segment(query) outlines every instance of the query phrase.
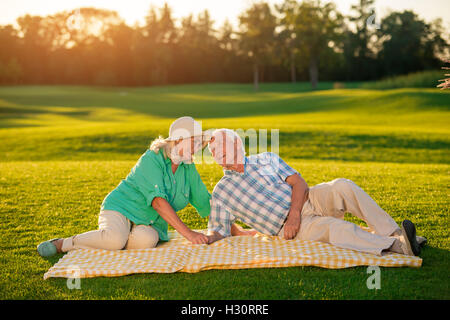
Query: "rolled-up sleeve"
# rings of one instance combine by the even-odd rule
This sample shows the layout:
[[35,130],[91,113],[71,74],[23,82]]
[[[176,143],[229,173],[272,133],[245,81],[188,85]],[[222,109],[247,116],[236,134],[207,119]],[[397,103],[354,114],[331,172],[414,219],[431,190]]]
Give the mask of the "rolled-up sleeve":
[[210,202],[211,196],[207,189],[194,165],[190,169],[190,177],[189,181],[190,185],[190,190],[189,201],[192,205],[197,211],[202,218],[206,217],[210,215],[211,207]]
[[276,154],[271,152],[269,152],[270,160],[272,166],[275,171],[282,179],[282,180],[286,180],[289,176],[296,174],[301,175],[300,173],[291,167],[282,159]]
[[168,201],[169,198],[165,191],[163,179],[164,173],[164,169],[158,161],[156,154],[152,152],[143,155],[132,170],[130,174],[132,174],[132,180],[140,192],[142,193],[146,200],[146,204],[150,207],[154,198],[159,197],[163,198]]
[[231,224],[236,220],[232,213],[228,210],[213,196],[211,203],[211,213],[209,217],[208,226],[208,230],[217,232],[224,237],[227,237],[231,236]]

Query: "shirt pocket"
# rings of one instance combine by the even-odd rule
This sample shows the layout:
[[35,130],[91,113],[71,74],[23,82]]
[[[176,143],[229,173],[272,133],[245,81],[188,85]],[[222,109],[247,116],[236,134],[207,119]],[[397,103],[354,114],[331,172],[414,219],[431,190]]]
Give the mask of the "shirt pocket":
[[278,187],[280,183],[281,185],[283,182],[280,177],[271,165],[265,165],[260,168],[259,173],[262,178],[263,182],[270,187]]

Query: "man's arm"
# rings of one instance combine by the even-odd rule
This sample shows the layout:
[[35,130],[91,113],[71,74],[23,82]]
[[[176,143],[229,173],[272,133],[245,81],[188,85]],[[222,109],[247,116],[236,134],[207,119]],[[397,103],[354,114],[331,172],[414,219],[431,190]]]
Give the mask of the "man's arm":
[[210,231],[210,233],[211,234],[207,235],[208,239],[208,244],[212,244],[212,243],[220,240],[226,238],[219,233],[215,231]]
[[235,227],[234,222],[235,219],[228,209],[227,209],[218,201],[217,197],[220,192],[220,185],[218,184],[215,188],[211,202],[211,212],[209,216],[208,225],[208,245],[214,242],[222,239],[226,237],[231,236]]
[[[231,223],[231,236],[252,236],[258,233],[257,232],[257,231],[253,229],[246,230],[237,225],[237,224],[233,223],[232,225]],[[208,244],[212,244],[212,243],[220,240],[225,238],[219,233],[215,231],[210,231],[210,235],[207,235],[208,239]]]
[[256,230],[252,229],[245,229],[234,223],[231,226],[231,235],[234,236],[252,236],[256,234],[257,232]]
[[284,228],[284,238],[288,240],[294,238],[297,234],[300,228],[301,218],[301,212],[304,204],[308,197],[309,188],[305,180],[298,174],[294,174],[286,178],[286,182],[292,187],[292,192],[291,205],[286,222]]

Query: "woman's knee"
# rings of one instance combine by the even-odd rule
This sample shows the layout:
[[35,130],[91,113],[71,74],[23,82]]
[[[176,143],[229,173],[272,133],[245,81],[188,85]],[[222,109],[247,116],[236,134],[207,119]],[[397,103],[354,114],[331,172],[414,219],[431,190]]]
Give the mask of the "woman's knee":
[[110,250],[120,250],[124,248],[126,244],[128,239],[128,235],[122,234],[112,229],[102,229],[101,232],[102,241],[102,245],[103,249]]
[[128,238],[127,249],[136,249],[155,248],[159,240],[159,236],[157,231],[153,227],[144,225],[134,225],[130,234]]

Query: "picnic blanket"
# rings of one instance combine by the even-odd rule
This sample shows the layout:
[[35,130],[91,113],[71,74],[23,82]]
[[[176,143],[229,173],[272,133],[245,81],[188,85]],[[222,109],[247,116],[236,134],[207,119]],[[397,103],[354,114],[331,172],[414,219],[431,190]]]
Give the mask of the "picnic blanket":
[[325,243],[315,241],[293,240],[286,240],[277,236],[266,236],[259,234],[252,236],[239,236],[226,238],[209,245],[193,245],[175,231],[169,232],[171,240],[167,242],[162,242],[155,248],[111,251],[98,249],[79,249],[71,251],[64,256],[44,274],[44,280],[51,277],[84,278],[103,276],[112,277],[140,273],[168,273],[181,272],[194,273],[205,270],[218,269],[269,268],[300,266],[314,266],[335,269],[358,266],[411,267],[420,267],[422,263],[422,258],[391,253],[381,256],[341,248]]

